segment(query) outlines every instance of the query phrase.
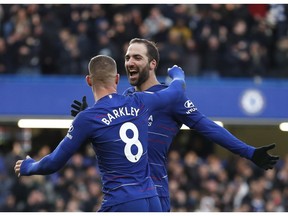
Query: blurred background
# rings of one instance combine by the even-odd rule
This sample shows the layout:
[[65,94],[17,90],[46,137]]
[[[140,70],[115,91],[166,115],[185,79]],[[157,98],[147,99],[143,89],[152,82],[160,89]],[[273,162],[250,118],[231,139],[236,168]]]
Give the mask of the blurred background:
[[16,161],[24,158],[28,154],[37,159],[51,152],[67,133],[67,127],[54,122],[49,129],[48,124],[35,126],[26,126],[19,121],[27,119],[72,120],[70,113],[70,106],[74,99],[80,100],[85,94],[90,105],[94,104],[90,88],[86,85],[84,77],[87,73],[87,65],[91,57],[100,54],[109,55],[116,60],[121,77],[119,93],[128,87],[124,66],[124,56],[129,41],[135,37],[145,38],[156,42],[160,52],[160,64],[156,73],[162,83],[167,81],[166,72],[167,68],[177,64],[183,68],[187,77],[187,93],[200,112],[220,124],[241,140],[256,147],[276,142],[276,148],[270,152],[281,157],[275,169],[264,172],[257,168],[249,161],[231,153],[192,130],[181,130],[175,138],[170,150],[168,164],[172,211],[177,212],[195,211],[216,212],[222,211],[281,212],[288,211],[288,155],[287,150],[288,128],[288,5],[278,4],[137,4],[38,4],[1,4],[0,9],[0,205],[0,212],[39,211],[71,211],[84,212],[97,211],[101,203],[101,182],[94,153],[88,144],[75,154],[62,170],[49,176],[16,177],[13,168]]

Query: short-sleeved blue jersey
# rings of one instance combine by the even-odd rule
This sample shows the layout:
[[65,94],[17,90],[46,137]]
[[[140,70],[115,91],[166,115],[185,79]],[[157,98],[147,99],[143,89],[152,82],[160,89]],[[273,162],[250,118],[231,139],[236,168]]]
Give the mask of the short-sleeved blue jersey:
[[[149,117],[148,124],[149,128],[148,129],[148,155],[151,172],[151,176],[156,186],[159,197],[169,197],[169,191],[167,171],[166,164],[167,166],[167,158],[169,149],[174,137],[179,131],[183,123],[184,124],[191,128],[196,130],[207,138],[226,148],[234,153],[247,158],[251,158],[255,148],[246,144],[235,137],[229,132],[212,121],[208,119],[205,115],[201,114],[191,100],[187,98],[186,94],[183,94],[181,98],[177,102],[170,104],[163,109],[153,111]],[[146,91],[155,92],[167,88],[166,85],[159,84],[151,87]],[[135,93],[135,88],[130,86],[122,95],[129,95]]]
[[157,192],[154,183],[151,178],[147,152],[148,144],[148,118],[151,111],[162,108],[170,103],[178,100],[183,92],[183,80],[177,80],[170,85],[175,88],[168,88],[164,91],[154,92],[140,92],[127,97],[116,93],[108,95],[98,100],[93,107],[87,109],[77,115],[68,131],[66,136],[51,154],[46,156],[36,163],[33,159],[27,159],[23,161],[20,171],[21,175],[46,174],[50,174],[62,168],[72,155],[78,150],[81,145],[90,141],[92,144],[97,156],[102,179],[104,196],[102,204],[102,208],[143,198],[157,196]]

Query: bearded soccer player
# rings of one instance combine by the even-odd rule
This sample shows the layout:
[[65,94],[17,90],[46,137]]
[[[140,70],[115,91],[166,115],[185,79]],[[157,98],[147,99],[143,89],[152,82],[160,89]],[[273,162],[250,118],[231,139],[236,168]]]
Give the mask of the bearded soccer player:
[[[167,161],[168,153],[171,143],[183,124],[196,131],[206,138],[218,144],[236,154],[242,157],[249,159],[262,169],[272,169],[279,159],[279,157],[268,154],[267,151],[274,148],[276,144],[273,144],[256,148],[243,142],[234,136],[226,129],[218,125],[201,113],[189,98],[184,94],[180,100],[176,103],[171,104],[163,109],[155,111],[149,116],[149,138],[148,153],[151,172],[151,177],[156,185],[162,206],[162,210],[166,212],[170,211],[170,205],[167,166]],[[151,62],[156,61],[159,65],[159,51],[154,42],[145,39],[135,38],[130,41],[125,57],[125,67],[129,81],[132,86],[125,91],[123,95],[130,95],[136,92],[148,91],[155,92],[167,88],[167,86],[162,84],[157,80],[155,67],[150,66]],[[79,112],[83,110],[88,106],[84,96],[82,102],[76,101],[72,105],[71,115],[75,116]]]

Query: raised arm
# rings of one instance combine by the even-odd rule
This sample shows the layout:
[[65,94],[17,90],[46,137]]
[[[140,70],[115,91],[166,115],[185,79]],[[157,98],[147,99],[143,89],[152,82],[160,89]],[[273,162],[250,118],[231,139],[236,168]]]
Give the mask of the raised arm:
[[181,98],[184,93],[186,88],[185,77],[184,72],[181,67],[176,66],[175,64],[172,68],[168,68],[168,74],[172,79],[172,81],[169,86],[165,89],[161,90],[157,92],[137,92],[137,94],[142,100],[147,107],[151,110],[159,109],[164,107],[171,103],[177,101]]

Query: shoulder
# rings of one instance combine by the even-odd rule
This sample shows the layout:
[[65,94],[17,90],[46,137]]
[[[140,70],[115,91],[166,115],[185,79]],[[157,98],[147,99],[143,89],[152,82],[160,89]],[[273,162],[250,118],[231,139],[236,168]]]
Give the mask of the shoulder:
[[130,95],[134,93],[135,93],[135,88],[134,87],[130,87],[128,88],[124,91],[122,95]]
[[81,124],[81,123],[86,121],[88,118],[89,114],[87,113],[91,112],[88,110],[92,109],[90,107],[86,109],[77,114],[77,115],[74,119],[74,123]]
[[155,85],[151,87],[148,89],[146,90],[152,92],[156,92],[164,89],[168,87],[167,85],[163,84],[157,84],[159,85]]

